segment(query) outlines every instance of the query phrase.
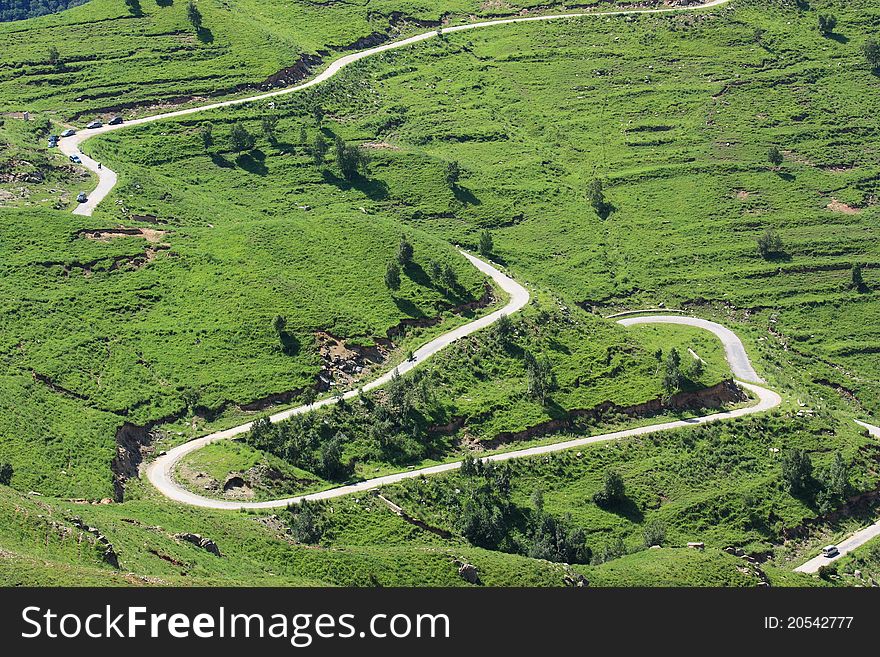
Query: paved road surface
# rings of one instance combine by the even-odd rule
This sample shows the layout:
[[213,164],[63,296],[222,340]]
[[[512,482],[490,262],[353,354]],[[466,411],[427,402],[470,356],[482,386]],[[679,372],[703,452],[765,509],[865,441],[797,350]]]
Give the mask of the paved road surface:
[[[250,429],[251,423],[210,435],[173,448],[146,467],[147,478],[163,494],[170,499],[197,507],[221,509],[262,509],[283,507],[306,500],[322,500],[370,490],[406,479],[450,471],[460,467],[461,462],[448,463],[384,476],[311,494],[261,502],[244,502],[210,499],[185,490],[174,481],[173,474],[176,463],[186,455],[210,443],[240,435]],[[524,449],[488,456],[486,460],[499,461],[551,453],[595,443],[720,421],[766,411],[781,404],[782,398],[775,392],[751,383],[740,382],[741,386],[753,393],[759,399],[755,405],[685,420],[678,420]],[[486,263],[472,256],[465,254],[472,263],[490,276],[511,295],[511,300],[505,308],[459,328],[432,341],[416,352],[416,360],[399,369],[407,371],[455,340],[491,324],[501,316],[523,307],[528,301],[528,292],[517,283]],[[699,326],[716,334],[725,344],[728,354],[736,354],[736,361],[731,361],[731,365],[754,374],[742,344],[732,332],[718,324],[701,320],[695,325],[692,318],[673,316],[654,316],[654,322],[673,323]],[[299,407],[271,416],[273,422],[291,417],[316,407],[336,403],[336,398],[328,398],[310,407]],[[391,377],[390,373],[363,388],[372,389],[388,381]],[[619,320],[622,325],[632,325],[632,320]],[[348,399],[358,393],[351,391],[344,396]],[[743,369],[742,356],[749,367]]]
[[78,131],[75,136],[59,139],[60,150],[67,155],[80,155],[84,166],[95,173],[99,179],[98,187],[90,193],[87,201],[74,209],[74,214],[91,216],[95,208],[109,193],[116,184],[117,175],[105,166],[98,170],[96,161],[83,155],[80,150],[81,143],[94,136],[128,127],[201,112],[258,101],[301,91],[322,83],[336,75],[340,70],[354,62],[379,53],[408,46],[435,37],[441,32],[445,34],[506,24],[590,17],[612,16],[639,13],[668,13],[714,7],[725,4],[731,0],[712,0],[704,4],[698,5],[646,10],[631,10],[600,12],[587,12],[514,18],[480,22],[442,28],[344,56],[336,60],[317,76],[299,85],[256,95],[134,119],[123,124],[108,125],[95,129]]
[[755,383],[764,383],[763,379],[757,375],[749,359],[741,340],[729,329],[715,322],[697,318],[677,316],[649,315],[644,316],[640,315],[619,320],[618,323],[628,326],[651,323],[668,323],[692,326],[710,331],[720,338],[724,347],[727,360],[735,377],[740,380]]

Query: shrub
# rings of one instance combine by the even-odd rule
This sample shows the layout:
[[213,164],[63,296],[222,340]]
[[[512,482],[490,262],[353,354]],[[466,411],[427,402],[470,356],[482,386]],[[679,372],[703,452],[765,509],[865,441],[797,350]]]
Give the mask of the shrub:
[[614,470],[610,470],[605,473],[603,490],[597,492],[593,497],[594,502],[601,507],[609,507],[624,500],[625,498],[625,485],[622,476]]
[[494,248],[494,244],[492,236],[488,230],[481,231],[479,242],[479,254],[486,256],[490,256]]
[[828,15],[820,14],[818,18],[818,28],[821,35],[825,36],[832,34],[837,24],[837,18],[833,15]]
[[664,523],[658,519],[654,519],[645,526],[643,533],[645,547],[661,546],[665,540],[666,536],[666,528]]
[[810,456],[806,451],[798,449],[790,449],[785,452],[782,458],[782,477],[787,490],[792,494],[797,496],[805,493],[811,488],[812,484],[813,465]]
[[0,485],[4,485],[9,486],[11,482],[14,472],[13,466],[8,463],[2,463],[0,466]]
[[784,248],[782,240],[778,233],[769,229],[757,239],[757,249],[758,253],[762,258],[767,259],[780,255],[784,253]]
[[401,275],[399,266],[393,262],[389,262],[386,267],[385,278],[385,284],[387,288],[394,291],[399,290],[401,283]]

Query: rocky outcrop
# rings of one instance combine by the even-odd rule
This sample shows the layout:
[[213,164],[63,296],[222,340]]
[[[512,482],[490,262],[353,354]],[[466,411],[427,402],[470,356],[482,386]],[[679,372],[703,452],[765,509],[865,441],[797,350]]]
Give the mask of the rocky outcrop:
[[151,428],[160,422],[140,426],[125,421],[117,430],[115,435],[116,447],[116,454],[112,460],[110,466],[113,473],[114,498],[116,502],[124,502],[125,484],[127,480],[138,476],[138,470],[154,439]]
[[458,567],[458,574],[463,580],[471,584],[477,585],[481,584],[478,568],[475,565],[468,563],[461,559],[457,559],[455,563]]
[[73,526],[93,536],[96,548],[100,554],[103,561],[104,561],[116,569],[120,569],[119,559],[114,547],[106,537],[96,527],[88,526],[78,515],[67,519]]
[[210,539],[194,533],[180,533],[175,534],[174,538],[190,543],[218,557],[222,556],[216,543]]

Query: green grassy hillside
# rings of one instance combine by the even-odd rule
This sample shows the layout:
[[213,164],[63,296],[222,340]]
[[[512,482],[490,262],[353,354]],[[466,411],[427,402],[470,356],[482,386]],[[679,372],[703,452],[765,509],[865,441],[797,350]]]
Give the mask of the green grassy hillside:
[[[745,0],[694,14],[580,19],[454,34],[359,63],[331,82],[305,93],[110,133],[82,147],[119,172],[120,182],[91,219],[70,215],[62,198],[86,184],[43,148],[47,119],[67,119],[135,103],[145,112],[172,98],[227,94],[321,50],[326,63],[360,37],[387,30],[392,10],[424,20],[515,12],[520,7],[464,2],[429,8],[415,5],[200,3],[206,30],[196,35],[180,1],[166,8],[143,1],[143,16],[130,16],[122,3],[94,0],[67,13],[0,27],[0,106],[35,111],[33,127],[10,115],[1,127],[6,173],[26,170],[21,159],[49,173],[43,182],[0,181],[9,194],[0,213],[0,461],[13,464],[12,488],[0,486],[0,580],[7,583],[462,585],[456,561],[476,564],[485,585],[566,585],[582,574],[594,585],[789,585],[815,581],[789,573],[829,534],[846,533],[873,517],[870,493],[878,487],[878,445],[851,421],[880,415],[878,191],[875,108],[880,84],[860,51],[880,20],[871,2],[761,3]],[[632,418],[625,408],[671,396],[662,379],[673,346],[683,359],[682,393],[697,393],[730,377],[717,340],[697,330],[648,327],[625,329],[604,316],[620,310],[664,305],[720,321],[742,336],[758,370],[786,399],[771,415],[514,462],[482,482],[456,474],[392,487],[382,493],[428,527],[407,521],[371,495],[290,514],[222,513],[173,505],[132,477],[122,504],[78,504],[64,499],[112,497],[117,446],[152,431],[157,450],[307,398],[330,368],[341,387],[356,387],[331,356],[383,355],[362,381],[402,360],[410,348],[503,302],[452,245],[478,250],[482,238],[486,252],[533,292],[533,302],[505,327],[483,331],[446,350],[407,383],[238,445],[216,445],[183,464],[221,486],[230,473],[262,472],[255,499],[324,487],[341,480],[658,420],[643,409]],[[786,484],[782,463],[792,449],[805,450],[815,467],[801,491]],[[626,498],[604,506],[594,497],[613,470],[626,484]],[[396,290],[386,277],[403,237],[414,247]],[[76,514],[112,542],[120,568],[107,561],[106,544],[79,537]],[[333,143],[369,155],[369,164],[347,176]],[[190,531],[217,541],[221,558],[174,537]],[[839,19],[834,35],[818,34],[818,13],[832,11]],[[782,240],[775,253],[759,254],[758,241],[769,230]],[[757,556],[758,566],[721,550],[730,546]],[[243,127],[254,139],[240,148],[232,139]],[[62,63],[48,63],[49,44],[57,44]],[[322,139],[330,152],[316,158],[314,144]],[[424,28],[394,20],[400,33]],[[688,541],[704,541],[705,553],[684,547]],[[327,468],[328,452],[346,468]]]

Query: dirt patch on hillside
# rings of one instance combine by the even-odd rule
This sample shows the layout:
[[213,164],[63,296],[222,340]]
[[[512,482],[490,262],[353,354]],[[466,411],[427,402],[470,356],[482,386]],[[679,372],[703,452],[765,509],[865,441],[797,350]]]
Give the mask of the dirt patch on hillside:
[[741,200],[745,200],[749,198],[751,194],[752,193],[746,190],[736,190],[734,195],[737,199]]
[[84,229],[77,232],[77,236],[96,241],[107,242],[117,238],[132,237],[139,237],[145,239],[151,243],[159,243],[167,235],[166,231],[147,228],[127,228],[121,227],[113,229]]
[[856,207],[848,205],[836,199],[832,199],[830,203],[826,206],[829,210],[846,214],[859,214],[862,210]]
[[394,346],[390,340],[378,340],[371,346],[351,344],[325,331],[317,331],[315,337],[322,364],[319,379],[319,385],[328,389],[331,383],[338,385],[349,385],[362,378],[387,361]]
[[366,149],[379,150],[389,150],[398,151],[401,149],[397,146],[384,141],[379,141],[377,142],[366,142],[362,144],[362,147]]

